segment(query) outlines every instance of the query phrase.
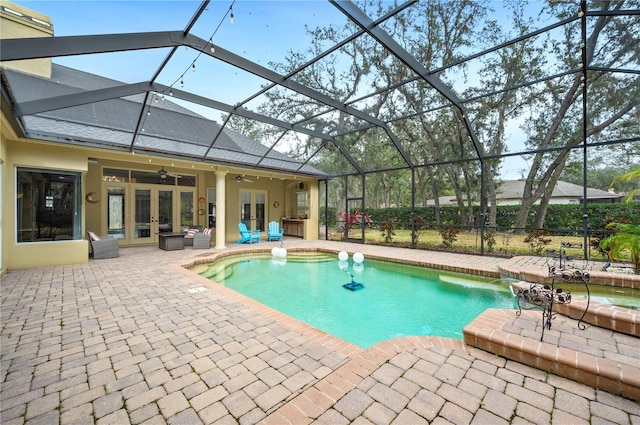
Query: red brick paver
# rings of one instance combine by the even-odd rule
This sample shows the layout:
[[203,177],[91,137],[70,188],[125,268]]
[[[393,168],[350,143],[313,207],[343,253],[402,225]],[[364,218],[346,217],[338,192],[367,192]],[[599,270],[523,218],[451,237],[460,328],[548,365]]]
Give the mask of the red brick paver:
[[[0,288],[2,345],[0,349],[1,402],[0,413],[3,424],[71,423],[262,423],[266,424],[343,423],[425,423],[436,421],[483,423],[531,422],[538,423],[583,422],[640,423],[640,408],[636,402],[467,346],[462,341],[444,338],[412,337],[387,341],[365,350],[331,336],[185,270],[179,265],[206,259],[216,250],[163,251],[153,247],[122,249],[118,259],[92,260],[88,264],[13,271],[3,276]],[[368,257],[389,257],[404,261],[498,277],[501,259],[328,242],[285,241],[287,249],[310,247],[335,251],[362,252]],[[269,249],[280,244],[261,243],[252,247],[230,245],[229,251]]]

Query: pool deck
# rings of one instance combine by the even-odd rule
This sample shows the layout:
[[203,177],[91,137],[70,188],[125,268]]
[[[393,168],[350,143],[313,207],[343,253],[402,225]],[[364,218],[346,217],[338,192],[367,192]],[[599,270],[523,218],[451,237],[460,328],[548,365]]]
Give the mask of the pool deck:
[[[0,284],[1,313],[0,382],[0,421],[3,425],[24,424],[309,424],[465,424],[580,424],[597,423],[640,424],[640,403],[631,399],[479,349],[460,340],[432,337],[411,337],[389,340],[365,350],[318,330],[185,270],[182,265],[201,261],[222,251],[213,250],[164,251],[154,247],[120,249],[119,259],[92,260],[87,264],[7,272]],[[501,270],[521,271],[546,270],[545,259],[530,257],[507,259],[334,242],[286,240],[286,249],[307,248],[364,253],[367,258],[384,257],[488,276],[498,276]],[[640,370],[640,338],[592,326],[579,331],[574,320],[558,315],[545,335],[545,343],[563,350],[579,346],[593,356],[622,364],[624,370]],[[540,313],[531,311],[518,318],[512,310],[497,310],[501,322],[491,326],[511,336],[539,338]],[[278,247],[277,242],[241,246],[230,241],[223,253]],[[487,310],[488,320],[496,320],[496,313]]]

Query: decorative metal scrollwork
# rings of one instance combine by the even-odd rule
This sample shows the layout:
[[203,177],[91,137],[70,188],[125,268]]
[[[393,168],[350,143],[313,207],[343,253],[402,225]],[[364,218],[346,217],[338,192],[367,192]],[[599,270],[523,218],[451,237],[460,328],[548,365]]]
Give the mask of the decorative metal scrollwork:
[[582,248],[582,244],[575,244],[563,242],[560,250],[547,250],[547,259],[548,273],[551,280],[550,284],[531,283],[528,289],[519,288],[515,293],[518,304],[516,315],[520,316],[523,307],[522,302],[542,310],[542,319],[543,323],[541,341],[543,340],[545,328],[551,330],[551,321],[556,317],[553,308],[553,304],[569,304],[571,300],[571,293],[555,286],[557,282],[576,283],[584,283],[587,293],[587,305],[578,321],[578,328],[582,330],[587,328],[582,321],[588,309],[590,301],[589,282],[589,272],[575,267],[573,258],[566,255],[565,248]]

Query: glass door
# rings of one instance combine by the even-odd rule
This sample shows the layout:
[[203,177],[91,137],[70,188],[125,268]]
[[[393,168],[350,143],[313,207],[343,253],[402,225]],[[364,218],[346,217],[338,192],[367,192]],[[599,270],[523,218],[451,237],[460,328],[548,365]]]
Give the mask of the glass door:
[[134,242],[152,242],[152,236],[156,230],[152,228],[154,224],[154,219],[151,214],[151,194],[152,190],[149,188],[135,188],[134,193],[134,211],[133,215],[134,219],[134,232],[133,236]]
[[156,221],[158,228],[158,233],[169,233],[173,232],[174,215],[173,212],[173,196],[174,190],[172,189],[167,190],[159,189],[157,191],[157,210]]
[[265,231],[266,227],[266,200],[267,196],[266,191],[240,191],[240,221],[246,225],[248,229],[253,230],[255,229]]
[[207,206],[208,228],[216,228],[216,188],[207,188]]
[[195,216],[194,212],[195,198],[195,191],[190,189],[186,190],[182,189],[180,191],[180,218],[179,229],[183,232],[194,227],[195,221],[194,223]]
[[173,232],[175,219],[174,214],[174,193],[175,189],[161,189],[153,187],[134,187],[133,215],[134,221],[132,243],[156,243],[158,240],[158,233],[166,233]]

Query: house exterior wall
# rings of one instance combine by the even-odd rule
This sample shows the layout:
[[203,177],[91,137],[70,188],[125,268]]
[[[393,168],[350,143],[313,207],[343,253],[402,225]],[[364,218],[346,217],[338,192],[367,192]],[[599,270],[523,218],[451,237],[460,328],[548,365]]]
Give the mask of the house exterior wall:
[[0,204],[0,277],[6,270],[5,256],[8,248],[8,241],[6,227],[7,222],[8,224],[8,210],[5,199],[5,194],[9,193],[11,187],[8,182],[8,173],[6,165],[5,166],[7,155],[7,135],[12,134],[13,131],[7,124],[3,114],[0,120]]
[[[550,199],[549,204],[577,204],[581,203],[581,198],[563,197],[554,197]],[[497,200],[497,205],[501,206],[506,205],[521,205],[521,199],[512,199],[504,198]],[[535,202],[536,205],[540,203],[540,199]]]
[[[22,16],[4,10],[0,10],[2,25],[0,25],[0,38],[5,39],[18,38],[49,37],[53,36],[53,26],[49,17],[35,11],[7,1],[1,0],[0,5],[18,13]],[[10,67],[14,69],[48,78],[51,76],[51,58],[38,59],[15,61],[10,62]],[[9,65],[0,62],[1,66]]]
[[[39,242],[17,243],[16,232],[17,187],[16,172],[16,167],[29,167],[46,169],[72,171],[86,173],[87,169],[87,154],[78,149],[72,149],[55,146],[45,143],[26,143],[22,141],[8,139],[3,136],[3,150],[5,154],[3,166],[3,186],[2,201],[3,205],[2,262],[4,270],[20,269],[58,265],[87,263],[89,249],[87,240],[70,240],[50,242]],[[80,220],[83,221],[85,211],[82,207]]]
[[[170,163],[175,162],[176,167],[170,167],[172,172],[196,176],[197,185],[194,189],[196,204],[199,197],[206,198],[208,188],[216,188],[216,166],[200,163],[194,165],[183,161],[160,158],[138,155],[79,147],[68,147],[56,143],[17,138],[6,119],[2,114],[2,129],[0,136],[1,183],[0,188],[2,200],[0,250],[2,272],[9,270],[82,263],[88,262],[89,246],[87,239],[75,240],[17,243],[16,232],[16,189],[17,185],[16,167],[25,167],[78,172],[82,173],[81,189],[82,193],[81,222],[83,239],[88,229],[100,234],[107,234],[106,184],[102,182],[103,167],[141,170],[155,173],[163,164],[166,169]],[[259,176],[246,174],[253,182],[236,183],[234,176],[248,172],[242,169],[230,169],[226,177],[226,193],[225,206],[226,220],[224,228],[227,241],[234,242],[238,237],[237,225],[240,217],[240,190],[266,192],[266,222],[273,221],[281,222],[283,216],[292,215],[295,210],[295,193],[299,191],[300,179],[287,178],[275,173]],[[309,194],[309,212],[305,224],[304,239],[318,239],[319,193],[317,179],[304,179],[304,188]],[[201,205],[196,205],[194,223],[207,228],[207,214],[199,215],[197,211]],[[84,196],[93,191],[98,203],[87,203]],[[134,246],[126,240],[120,240],[120,247]],[[89,162],[90,157],[98,160]]]

